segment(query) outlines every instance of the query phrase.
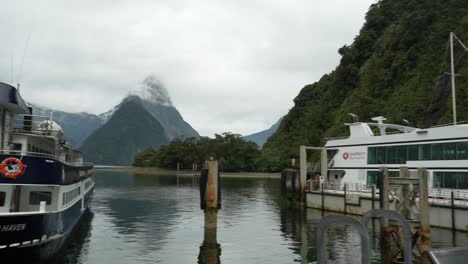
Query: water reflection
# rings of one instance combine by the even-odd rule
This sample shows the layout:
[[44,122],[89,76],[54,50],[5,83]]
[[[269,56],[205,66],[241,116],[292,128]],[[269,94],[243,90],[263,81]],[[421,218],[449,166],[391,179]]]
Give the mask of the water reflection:
[[220,255],[221,257],[221,246],[217,240],[217,212],[212,210],[205,211],[204,234],[204,238],[203,242],[200,247],[200,252],[198,256],[198,264],[220,264],[221,262]]
[[83,214],[81,219],[79,223],[73,231],[61,250],[55,257],[47,261],[47,263],[54,264],[64,264],[62,263],[75,264],[82,263],[84,258],[87,256],[89,248],[89,240],[91,235],[92,227],[91,223],[94,217],[94,215],[90,210],[86,210]]
[[[94,263],[130,264],[163,263],[192,263],[197,262],[201,264],[221,263],[313,263],[316,259],[316,229],[323,214],[320,210],[291,208],[280,195],[280,181],[276,179],[258,179],[222,178],[223,207],[218,213],[216,220],[206,217],[200,209],[198,184],[190,177],[180,177],[178,181],[176,177],[151,175],[140,175],[125,173],[109,173],[97,172],[96,177],[96,189],[92,207],[94,214],[83,219],[82,226],[73,233],[70,241],[59,256],[49,263],[89,264]],[[358,263],[360,259],[360,242],[358,233],[352,228],[344,226],[336,226],[327,230],[325,249],[329,263]],[[449,230],[431,229],[432,245],[437,248],[468,245],[466,234],[458,232],[455,238]],[[373,239],[374,259],[377,263],[379,256],[379,235],[371,233]]]

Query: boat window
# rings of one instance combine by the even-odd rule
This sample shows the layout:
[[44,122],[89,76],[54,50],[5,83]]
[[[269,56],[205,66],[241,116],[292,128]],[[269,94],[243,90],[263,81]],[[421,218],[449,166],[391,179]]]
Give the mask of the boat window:
[[442,158],[445,160],[455,160],[456,158],[456,144],[454,143],[444,143],[446,144],[442,144],[443,149],[442,150]]
[[430,144],[408,145],[392,146],[372,147],[368,147],[368,155],[367,164],[405,164],[409,160],[413,161],[422,160],[468,160],[468,142],[456,142],[452,143],[440,143]]
[[460,160],[468,159],[468,142],[459,142],[457,143],[456,144],[456,157],[459,161]]
[[376,164],[376,148],[374,147],[369,147],[368,150],[368,164]]
[[4,192],[0,192],[0,207],[3,207],[5,205],[6,193]]
[[30,192],[29,203],[32,205],[39,205],[41,201],[45,201],[47,205],[50,205],[52,200],[52,194],[51,192],[37,191],[32,191],[34,192]]
[[397,155],[396,157],[397,151],[397,147],[395,146],[390,146],[386,148],[387,150],[387,159],[385,163],[392,164],[396,164],[397,162]]
[[407,159],[407,153],[408,149],[407,146],[398,146],[397,149],[397,157],[398,159],[396,164],[402,164],[406,163]]
[[431,154],[430,156],[431,152],[430,144],[425,144],[423,145],[419,145],[419,153],[418,160],[430,160]]
[[21,151],[22,149],[22,144],[18,143],[13,143],[13,150],[17,151]]
[[468,189],[468,172],[434,172],[433,179],[433,187],[436,188],[463,189]]
[[378,171],[367,171],[367,185],[370,185],[377,184]]
[[408,148],[408,160],[418,160],[419,158],[419,154],[418,156],[419,150],[419,149],[418,145],[409,145]]
[[386,164],[386,151],[385,147],[378,147],[377,146],[376,151],[377,164]]
[[442,144],[430,144],[431,158],[431,160],[442,160]]
[[464,172],[459,172],[458,181],[458,188],[461,189],[468,189],[468,173]]

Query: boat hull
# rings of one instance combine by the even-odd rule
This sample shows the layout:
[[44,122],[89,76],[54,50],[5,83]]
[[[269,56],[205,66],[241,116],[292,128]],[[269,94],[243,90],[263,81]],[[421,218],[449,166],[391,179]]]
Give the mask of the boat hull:
[[28,258],[39,259],[47,258],[58,252],[72,231],[79,222],[85,212],[89,210],[94,188],[91,188],[82,198],[66,209],[60,212],[42,213],[36,213],[17,215],[6,215],[0,216],[0,256],[11,256],[16,258],[20,256],[24,256]]

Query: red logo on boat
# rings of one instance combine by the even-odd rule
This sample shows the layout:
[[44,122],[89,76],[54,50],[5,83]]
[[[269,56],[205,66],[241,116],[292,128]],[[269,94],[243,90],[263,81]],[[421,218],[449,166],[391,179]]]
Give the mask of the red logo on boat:
[[344,153],[343,154],[343,159],[347,160],[349,158],[349,154],[350,153],[346,152]]

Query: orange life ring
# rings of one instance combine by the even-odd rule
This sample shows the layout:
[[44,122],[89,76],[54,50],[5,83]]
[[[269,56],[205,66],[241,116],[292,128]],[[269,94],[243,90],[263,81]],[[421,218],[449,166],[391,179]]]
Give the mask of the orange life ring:
[[25,167],[22,161],[21,160],[14,157],[10,157],[5,159],[0,163],[0,171],[3,175],[4,177],[11,178],[15,178],[21,175],[24,171]]

